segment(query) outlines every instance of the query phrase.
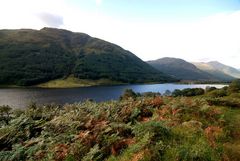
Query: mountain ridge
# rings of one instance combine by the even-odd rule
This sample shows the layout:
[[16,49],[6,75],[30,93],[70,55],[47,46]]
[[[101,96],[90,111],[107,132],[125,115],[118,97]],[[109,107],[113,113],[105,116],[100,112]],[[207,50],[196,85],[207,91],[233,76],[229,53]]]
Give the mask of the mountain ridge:
[[182,59],[169,57],[165,57],[156,60],[148,61],[146,62],[148,63],[157,69],[160,70],[165,73],[176,77],[182,80],[199,81],[207,82],[208,81],[218,82],[225,81],[229,81],[233,79],[235,79],[234,78],[224,74],[222,76],[220,70],[218,74],[214,73],[207,72],[198,68],[193,64]]
[[177,81],[174,78],[160,72],[155,69],[130,52],[124,49],[119,46],[101,39],[95,38],[83,33],[77,33],[62,29],[48,28],[44,28],[40,30],[25,29],[13,30],[0,30],[0,72],[1,76],[0,80],[0,84],[29,85],[33,85],[72,75],[77,78],[82,79],[90,79],[95,80],[103,78],[126,83],[162,82]]
[[240,78],[240,71],[239,71],[236,69],[230,66],[225,65],[217,61],[211,61],[209,62],[193,62],[193,64],[195,64],[198,68],[202,70],[213,74],[213,73],[217,74],[221,77],[223,77],[227,76],[232,78],[233,79]]
[[210,61],[212,62],[208,62],[208,64],[212,65],[212,66],[221,70],[226,74],[227,74],[236,78],[240,78],[240,72],[236,69],[235,68],[221,63],[217,61]]

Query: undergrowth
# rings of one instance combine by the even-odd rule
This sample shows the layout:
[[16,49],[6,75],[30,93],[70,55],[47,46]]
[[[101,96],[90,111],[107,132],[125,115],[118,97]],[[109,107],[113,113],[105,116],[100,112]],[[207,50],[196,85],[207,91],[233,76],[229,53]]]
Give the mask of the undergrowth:
[[0,161],[6,161],[25,160],[34,161],[41,160],[92,161],[100,161],[104,160],[109,161],[156,161],[218,161],[222,160],[227,161],[236,161],[240,160],[240,110],[238,106],[240,99],[238,94],[230,95],[222,97],[211,97],[208,95],[204,96],[186,97],[181,96],[177,97],[155,95],[153,94],[143,95],[131,94],[128,90],[128,95],[122,96],[121,100],[98,103],[91,101],[61,106],[54,105],[40,106],[33,104],[24,110],[11,110],[5,106],[2,115],[0,132]]

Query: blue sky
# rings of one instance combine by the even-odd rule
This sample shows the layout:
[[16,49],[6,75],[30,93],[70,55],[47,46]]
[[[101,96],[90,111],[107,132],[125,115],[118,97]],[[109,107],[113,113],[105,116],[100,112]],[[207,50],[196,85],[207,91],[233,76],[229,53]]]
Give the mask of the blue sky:
[[73,3],[79,6],[79,8],[90,10],[99,10],[99,8],[106,14],[111,14],[118,17],[129,16],[132,18],[151,18],[149,19],[156,18],[160,18],[166,19],[171,18],[176,19],[180,18],[181,19],[185,17],[190,19],[199,17],[206,16],[224,11],[229,11],[238,10],[240,7],[240,0],[102,0],[98,1],[100,5],[94,5],[95,1],[78,0],[74,0]]
[[132,52],[143,60],[151,60],[166,57],[175,57],[184,59],[188,61],[219,61],[225,64],[240,68],[240,0],[33,0],[0,0],[0,29],[6,28],[10,29],[27,28],[40,29],[44,27],[51,27],[62,28],[77,32],[83,32],[96,37],[115,43]]
[[[76,5],[83,10],[93,11],[96,10],[100,10],[105,14],[109,14],[116,17],[120,18],[131,19],[140,19],[148,21],[150,20],[159,21],[164,21],[164,20],[168,21],[195,20],[196,18],[200,18],[204,16],[208,16],[216,13],[232,11],[240,9],[240,0],[99,0],[95,1],[87,0],[71,0],[72,5]],[[96,6],[96,2],[100,4]]]

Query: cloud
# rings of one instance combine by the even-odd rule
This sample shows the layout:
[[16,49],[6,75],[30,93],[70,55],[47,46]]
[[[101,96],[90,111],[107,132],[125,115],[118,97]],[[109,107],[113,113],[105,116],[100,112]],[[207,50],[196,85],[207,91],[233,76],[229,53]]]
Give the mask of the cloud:
[[68,6],[66,5],[65,0],[33,0],[35,1],[29,0],[20,0],[22,1],[14,0],[0,0],[0,28],[16,29],[21,28],[25,28],[40,29],[46,26],[50,26],[55,27],[60,26],[63,20],[64,14],[62,14],[68,10]]
[[[47,25],[53,27],[59,27],[77,32],[83,32],[119,45],[135,54],[143,60],[150,60],[168,56],[182,58],[188,61],[207,61],[216,60],[226,64],[240,68],[240,11],[225,12],[212,15],[191,21],[187,22],[155,20],[140,19],[133,17],[117,17],[109,14],[104,10],[90,10],[79,5],[73,4],[66,0],[38,0],[34,1],[30,0],[1,0],[0,11],[0,28],[26,28],[41,29]],[[97,5],[101,5],[104,0],[91,1]]]
[[36,14],[38,15],[36,16],[48,26],[51,27],[55,27],[57,28],[61,26],[62,24],[63,26],[63,17],[55,14],[43,12],[43,13]]
[[[175,57],[182,58],[188,61],[219,61],[226,64],[240,68],[240,29],[240,11],[236,11],[225,13],[220,13],[192,21],[179,23],[173,22],[149,21],[137,20],[126,17],[121,18],[111,17],[111,15],[105,15],[102,13],[84,12],[76,10],[68,14],[64,20],[64,28],[80,32],[84,32],[96,37],[115,43],[132,52],[142,59],[145,60],[151,60],[163,57]],[[81,22],[76,22],[74,16],[76,13]]]
[[103,0],[95,0],[95,1],[97,5],[101,5]]
[[123,47],[131,51],[141,58],[145,60],[157,59],[163,57],[169,56],[170,57],[176,57],[185,59],[189,61],[198,61],[208,57],[208,60],[216,60],[231,66],[240,67],[240,29],[240,11],[233,11],[235,12],[224,13],[220,13],[190,22],[179,23],[165,22],[144,22],[138,21],[132,22],[125,20],[116,20],[109,18],[101,19],[102,23],[98,27],[99,32],[96,31],[92,32],[96,36],[118,44]]

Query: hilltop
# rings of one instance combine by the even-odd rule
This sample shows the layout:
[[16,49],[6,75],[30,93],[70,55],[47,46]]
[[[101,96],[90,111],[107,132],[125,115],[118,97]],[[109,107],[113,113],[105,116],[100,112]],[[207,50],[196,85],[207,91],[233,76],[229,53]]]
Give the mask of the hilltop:
[[44,28],[40,30],[23,29],[17,30],[0,30],[0,82],[1,85],[19,85],[24,86],[35,85],[58,79],[66,80],[70,76],[79,79],[79,83],[83,80],[97,80],[102,79],[115,82],[130,83],[161,82],[177,81],[175,79],[158,71],[140,59],[132,53],[114,44],[97,38],[95,38],[83,33],[76,33],[66,30],[51,28]]

